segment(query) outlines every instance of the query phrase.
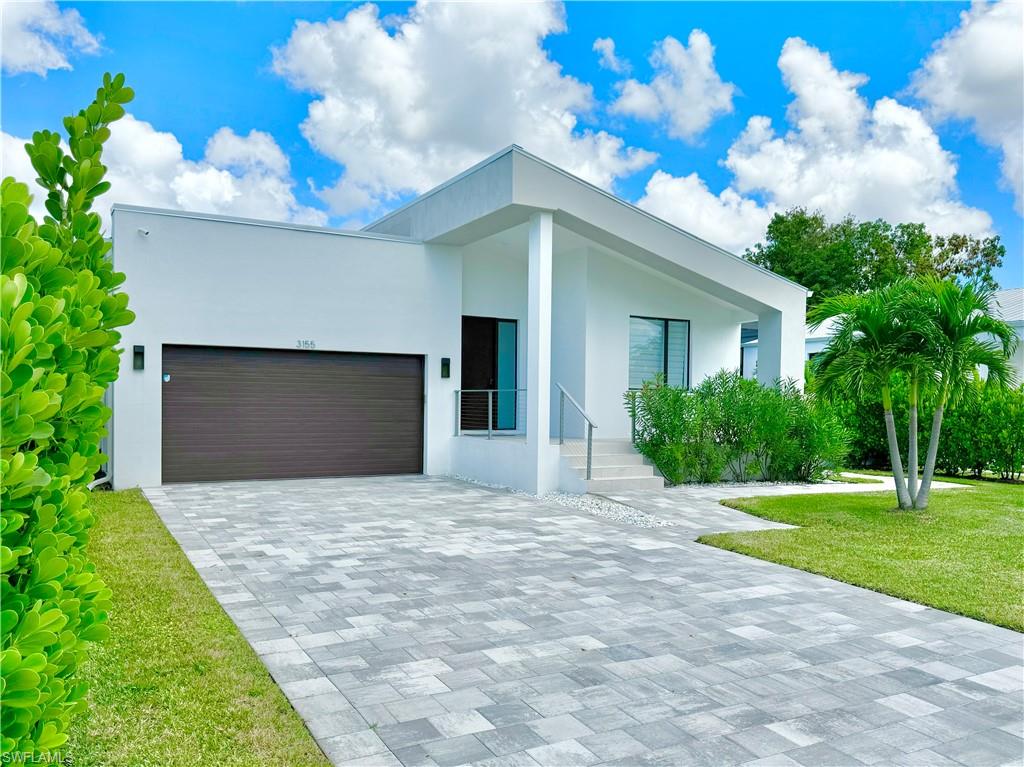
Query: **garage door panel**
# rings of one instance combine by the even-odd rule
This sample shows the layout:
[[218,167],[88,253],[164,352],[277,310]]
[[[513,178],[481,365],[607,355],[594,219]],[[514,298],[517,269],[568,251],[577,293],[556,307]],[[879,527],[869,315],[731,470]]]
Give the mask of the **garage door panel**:
[[320,352],[164,346],[163,373],[170,378],[163,385],[163,477],[165,482],[409,473],[422,471],[423,417],[423,363],[421,357]]

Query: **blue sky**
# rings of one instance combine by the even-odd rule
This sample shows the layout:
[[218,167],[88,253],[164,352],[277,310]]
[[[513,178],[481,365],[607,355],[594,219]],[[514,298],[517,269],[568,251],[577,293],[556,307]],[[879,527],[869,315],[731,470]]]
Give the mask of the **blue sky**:
[[[991,138],[1006,126],[984,102],[968,115],[942,112],[943,82],[921,87],[915,77],[940,40],[955,38],[966,3],[569,3],[553,17],[536,20],[521,39],[496,28],[490,41],[486,21],[463,40],[453,38],[462,22],[437,36],[439,56],[454,56],[456,68],[418,85],[417,105],[453,103],[454,117],[427,112],[408,126],[380,111],[373,72],[351,73],[375,48],[365,39],[351,44],[334,39],[332,72],[309,62],[300,43],[330,38],[333,27],[315,26],[293,37],[297,21],[341,23],[357,3],[96,3],[60,4],[57,13],[79,13],[78,23],[98,42],[98,50],[70,34],[52,41],[68,67],[45,65],[45,78],[24,63],[5,61],[2,83],[2,129],[7,136],[24,137],[40,127],[56,128],[62,115],[87,101],[104,71],[124,71],[138,96],[129,111],[146,131],[119,153],[121,187],[136,203],[200,207],[203,199],[220,212],[254,213],[241,203],[247,197],[291,195],[280,216],[347,226],[370,219],[445,176],[450,168],[441,160],[404,185],[388,168],[434,148],[465,164],[507,144],[510,133],[495,136],[493,146],[469,124],[510,109],[529,112],[555,102],[577,121],[573,129],[549,144],[531,133],[536,120],[526,118],[521,144],[547,146],[557,164],[596,167],[591,178],[625,198],[737,250],[751,237],[732,233],[742,225],[754,232],[770,212],[801,198],[791,187],[807,184],[833,218],[846,205],[862,217],[882,214],[890,195],[896,217],[933,216],[939,227],[999,233],[1007,249],[1006,263],[997,276],[1004,287],[1024,286],[1021,217],[1000,168],[1006,146]],[[881,99],[895,99],[937,139],[937,146],[918,156],[931,137],[874,148],[850,143],[837,159],[811,156],[825,145],[785,136],[797,126],[786,117],[795,96],[779,69],[785,41],[796,36],[804,43],[791,49],[790,80],[812,84],[823,59],[836,71],[866,75],[849,89],[870,109]],[[667,104],[644,111],[616,104],[628,79],[646,87],[662,69],[647,60],[667,36],[694,52],[694,29],[703,31],[714,48],[711,88],[731,104],[686,137],[673,130]],[[562,71],[520,82],[513,71],[509,83],[475,83],[472,58],[460,72],[458,45],[491,45],[488,56],[523,57],[524,66],[553,61]],[[725,161],[754,116],[768,117],[784,151],[811,164],[801,175],[754,182],[772,174],[768,137],[755,148],[737,148],[737,165]],[[924,181],[909,172],[877,193],[838,168],[902,161],[901,151],[930,168]],[[378,65],[391,72],[389,55],[412,57],[412,69],[394,69],[394,78],[380,87],[386,101],[405,96],[431,49],[392,50]],[[588,131],[613,137],[624,154],[630,148],[651,153],[649,162],[595,159],[600,152],[579,139]],[[162,182],[136,169],[158,153],[148,147],[161,136],[164,150],[179,141],[181,158],[167,158],[168,189],[153,189]],[[613,38],[615,55],[630,62],[630,71],[615,72],[603,66],[593,44],[597,38]],[[312,102],[325,101],[338,107],[320,125],[303,129]],[[999,92],[1007,80],[977,87],[967,74],[961,87],[992,88],[989,104],[1020,97]],[[410,21],[409,4],[381,3],[380,14]],[[403,152],[374,166],[367,156],[382,143]],[[729,207],[719,193],[732,186],[749,211]],[[456,96],[459,90],[479,89],[479,111]],[[672,183],[695,173],[706,189]],[[199,185],[213,180],[238,188],[224,193]],[[206,145],[223,128],[231,129],[213,151]],[[247,144],[253,130],[268,134],[273,140]],[[830,87],[843,91],[835,78],[820,87],[825,101]],[[684,112],[700,105],[685,89]],[[353,101],[362,105],[361,118],[346,110]],[[658,170],[664,183],[655,189],[650,180]],[[505,90],[523,100],[510,108]],[[684,88],[690,69],[672,81]],[[857,131],[878,129],[870,117]],[[1006,52],[1013,70],[1020,50]],[[817,96],[804,96],[804,114]],[[916,193],[921,200],[897,208]],[[835,172],[834,184],[819,176]],[[688,213],[703,204],[707,214]]]

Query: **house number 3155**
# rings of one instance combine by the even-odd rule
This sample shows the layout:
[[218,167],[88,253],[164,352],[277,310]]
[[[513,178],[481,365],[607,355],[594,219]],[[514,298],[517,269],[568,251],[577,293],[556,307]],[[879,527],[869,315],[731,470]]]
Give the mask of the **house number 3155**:
[[316,345],[313,340],[305,339],[301,339],[297,341],[296,349],[312,350],[316,349]]

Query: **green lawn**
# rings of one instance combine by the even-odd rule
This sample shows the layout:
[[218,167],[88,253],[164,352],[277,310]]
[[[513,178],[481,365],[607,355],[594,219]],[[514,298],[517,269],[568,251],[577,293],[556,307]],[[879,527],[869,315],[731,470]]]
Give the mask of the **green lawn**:
[[93,505],[98,519],[88,547],[98,571],[114,592],[110,640],[92,647],[83,675],[90,685],[91,710],[81,718],[64,751],[78,767],[90,765],[129,765],[133,767],[211,764],[222,765],[325,765],[329,764],[300,719],[141,494],[133,492],[95,493]]
[[966,481],[970,490],[933,490],[929,508],[924,513],[895,510],[895,492],[742,498],[725,501],[726,505],[769,520],[798,525],[798,529],[714,534],[701,537],[700,542],[828,576],[846,582],[1024,632],[1024,485]]

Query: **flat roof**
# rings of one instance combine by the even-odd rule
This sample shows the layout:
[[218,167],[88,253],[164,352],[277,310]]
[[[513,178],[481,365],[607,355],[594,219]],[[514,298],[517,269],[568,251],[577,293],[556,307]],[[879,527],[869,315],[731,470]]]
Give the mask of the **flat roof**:
[[231,216],[228,215],[141,206],[121,203],[114,203],[111,208],[112,214],[120,211],[170,217],[231,223],[270,228],[300,231],[331,235],[400,242],[421,245],[421,241],[414,238],[356,230],[347,230],[315,225]]
[[615,195],[526,150],[518,144],[512,144],[489,156],[453,177],[417,196],[365,226],[362,231],[366,231],[383,223],[484,168],[507,155],[514,153],[539,164],[607,198],[639,215],[651,220],[681,235],[723,255],[736,260],[751,268],[809,293],[806,287],[704,239],[680,227],[654,215]]

